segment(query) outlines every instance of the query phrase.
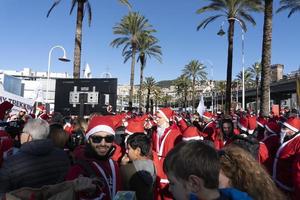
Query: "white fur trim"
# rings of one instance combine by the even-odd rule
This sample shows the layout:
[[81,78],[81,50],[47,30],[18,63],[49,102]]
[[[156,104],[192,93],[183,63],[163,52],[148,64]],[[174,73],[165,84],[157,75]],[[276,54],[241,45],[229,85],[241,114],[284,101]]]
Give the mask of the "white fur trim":
[[247,128],[240,124],[240,122],[238,122],[239,129],[240,127],[242,130],[247,132],[249,130]]
[[267,130],[268,131],[271,133],[276,134],[273,130],[271,130],[266,124],[265,127]]
[[250,134],[253,134],[254,130],[248,130],[249,135]]
[[160,110],[157,111],[167,120],[168,123],[170,120],[171,119],[167,119],[169,118]]
[[[136,132],[131,132],[126,129],[125,130],[124,132],[128,134],[129,135],[131,135],[135,133]],[[145,134],[145,130],[143,133]]]
[[169,182],[169,180],[167,179],[160,179],[160,183],[163,183],[168,184]]
[[197,140],[203,140],[203,137],[197,136],[193,136],[195,137],[183,137],[182,140],[184,141]]
[[264,128],[264,125],[258,121],[257,120],[257,124],[263,128]]
[[102,132],[106,132],[110,134],[115,135],[115,131],[109,126],[105,125],[100,125],[96,126],[89,131],[86,135],[85,138],[86,136],[86,140],[87,139],[92,135],[97,132],[104,131]]
[[289,124],[285,122],[284,121],[283,125],[292,130],[296,132],[300,131],[299,130]]

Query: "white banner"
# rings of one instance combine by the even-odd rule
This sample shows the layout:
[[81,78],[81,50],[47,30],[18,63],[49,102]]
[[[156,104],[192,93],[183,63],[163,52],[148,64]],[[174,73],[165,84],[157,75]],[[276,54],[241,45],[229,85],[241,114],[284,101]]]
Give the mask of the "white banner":
[[0,85],[0,103],[5,102],[3,101],[8,101],[14,105],[13,109],[11,110],[19,110],[23,108],[25,108],[28,112],[32,111],[35,101],[31,99],[24,98],[24,97],[13,94],[6,91],[4,89],[1,83]]

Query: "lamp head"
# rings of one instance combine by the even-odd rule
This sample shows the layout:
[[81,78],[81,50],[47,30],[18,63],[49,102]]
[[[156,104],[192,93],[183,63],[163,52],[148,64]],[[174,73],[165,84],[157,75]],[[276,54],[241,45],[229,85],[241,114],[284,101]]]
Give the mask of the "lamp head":
[[225,33],[222,27],[221,27],[218,33],[216,34],[220,36],[226,35],[225,34]]
[[70,62],[70,59],[69,59],[65,56],[58,58],[60,61],[65,62]]

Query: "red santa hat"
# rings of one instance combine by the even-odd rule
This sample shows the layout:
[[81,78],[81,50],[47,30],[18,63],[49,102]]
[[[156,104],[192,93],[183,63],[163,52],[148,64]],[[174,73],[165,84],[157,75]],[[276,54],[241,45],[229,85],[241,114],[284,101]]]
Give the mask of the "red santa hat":
[[275,134],[279,134],[281,130],[280,126],[276,123],[274,122],[268,122],[265,126],[266,130],[271,133]]
[[241,117],[240,117],[237,124],[240,129],[246,132],[248,131],[248,118],[243,116]]
[[37,108],[37,110],[42,111],[46,110],[44,105],[39,105]]
[[203,140],[203,137],[200,136],[200,133],[197,127],[193,126],[189,126],[191,127],[186,128],[185,132],[184,130],[182,137],[183,136],[182,140],[184,141],[195,140]]
[[264,128],[267,122],[267,121],[264,117],[260,116],[257,118],[257,123],[260,127]]
[[300,129],[300,119],[296,117],[290,117],[287,121],[283,123],[284,126],[296,132],[298,132]]
[[115,135],[115,128],[113,123],[111,117],[107,116],[94,116],[90,121],[88,125],[88,126],[85,137],[87,139],[92,135],[96,133],[101,131],[105,132],[109,134]]
[[123,119],[125,118],[126,114],[126,113],[122,114],[112,115],[110,116],[113,124],[115,128],[115,129],[122,126],[123,124]]
[[34,113],[32,113],[28,114],[33,118],[31,119],[35,119],[36,117]]
[[7,101],[4,101],[4,102],[0,104],[0,120],[3,120],[5,115],[5,113],[6,111],[11,109],[13,106],[13,104]]
[[37,118],[45,120],[46,121],[51,118],[50,117],[48,114],[45,113],[41,113],[43,114],[39,115],[39,117]]
[[213,118],[213,114],[211,112],[207,112],[207,111],[203,113],[203,118],[207,120],[211,120]]
[[125,133],[129,134],[130,135],[131,135],[138,132],[144,133],[144,124],[145,120],[144,119],[140,117],[135,117],[137,118],[133,118],[129,120],[128,121],[128,125],[125,130]]
[[164,119],[168,121],[169,122],[173,116],[174,115],[174,111],[169,107],[165,108],[163,108],[157,111],[159,113],[164,117]]
[[249,116],[248,119],[248,132],[249,134],[253,134],[254,130],[255,130],[257,125],[256,118],[255,116]]

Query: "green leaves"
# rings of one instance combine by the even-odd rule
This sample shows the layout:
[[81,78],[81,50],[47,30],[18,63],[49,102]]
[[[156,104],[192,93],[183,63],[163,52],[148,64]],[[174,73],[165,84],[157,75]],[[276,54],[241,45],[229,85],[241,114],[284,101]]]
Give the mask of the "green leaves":
[[300,0],[281,0],[280,3],[281,7],[276,11],[277,13],[285,10],[290,10],[288,16],[288,18],[292,16],[295,12],[300,11]]

